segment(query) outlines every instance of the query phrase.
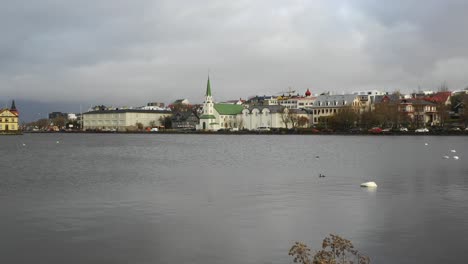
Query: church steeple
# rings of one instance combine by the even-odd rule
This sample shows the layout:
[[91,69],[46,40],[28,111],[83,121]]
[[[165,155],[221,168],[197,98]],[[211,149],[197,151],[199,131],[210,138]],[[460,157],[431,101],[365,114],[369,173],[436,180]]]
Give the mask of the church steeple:
[[10,109],[11,110],[16,111],[17,110],[15,105],[15,101],[13,100],[12,99],[12,103]]
[[206,94],[206,96],[211,96],[211,90],[210,79],[208,75],[207,85]]

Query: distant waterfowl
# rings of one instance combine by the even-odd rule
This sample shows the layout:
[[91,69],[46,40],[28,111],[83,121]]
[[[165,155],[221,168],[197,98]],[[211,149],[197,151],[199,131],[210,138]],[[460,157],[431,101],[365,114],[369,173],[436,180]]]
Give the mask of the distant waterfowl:
[[360,187],[364,187],[373,188],[377,187],[377,184],[376,183],[371,181],[372,182],[366,182],[361,184]]
[[452,153],[456,153],[456,150],[454,149],[451,150]]
[[315,158],[319,159],[317,158],[319,158],[318,154]]
[[426,146],[430,144],[426,143],[425,143]]
[[25,142],[24,144],[23,142],[22,146],[26,146]]
[[327,177],[325,175],[320,173],[319,176],[319,178]]
[[445,159],[449,159],[450,157],[446,155],[442,157]]
[[56,141],[56,144],[59,144],[60,142],[61,141]]
[[457,160],[460,158],[457,156],[453,156],[454,159]]

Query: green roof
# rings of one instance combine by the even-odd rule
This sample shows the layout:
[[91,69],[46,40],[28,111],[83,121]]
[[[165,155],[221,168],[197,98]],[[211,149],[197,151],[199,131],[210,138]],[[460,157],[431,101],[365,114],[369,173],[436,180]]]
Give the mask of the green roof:
[[199,118],[202,119],[215,119],[215,116],[213,115],[203,115]]
[[207,87],[206,92],[206,96],[211,96],[211,88],[209,76],[208,75]]
[[221,115],[233,115],[240,114],[244,108],[242,105],[232,104],[214,104],[214,107],[217,112]]

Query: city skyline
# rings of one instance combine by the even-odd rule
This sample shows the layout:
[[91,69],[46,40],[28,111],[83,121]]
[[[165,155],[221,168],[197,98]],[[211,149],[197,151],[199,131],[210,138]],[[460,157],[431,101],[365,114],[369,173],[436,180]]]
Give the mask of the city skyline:
[[302,1],[241,1],[220,3],[216,1],[205,1],[194,3],[187,1],[101,1],[58,3],[54,1],[31,2],[26,5],[20,2],[5,3],[0,13],[1,28],[4,35],[0,44],[0,71],[1,103],[14,99],[57,107],[61,104],[86,107],[100,103],[119,105],[140,105],[150,101],[170,102],[179,98],[186,98],[193,102],[201,102],[207,74],[211,76],[215,97],[220,101],[265,94],[276,94],[291,87],[299,92],[309,89],[314,93],[328,91],[339,93],[370,89],[410,92],[418,89],[435,90],[445,81],[451,90],[462,89],[468,85],[468,79],[464,72],[468,65],[467,37],[462,32],[468,21],[463,12],[468,6],[464,1],[400,1],[376,4],[371,1],[314,1],[310,3]]

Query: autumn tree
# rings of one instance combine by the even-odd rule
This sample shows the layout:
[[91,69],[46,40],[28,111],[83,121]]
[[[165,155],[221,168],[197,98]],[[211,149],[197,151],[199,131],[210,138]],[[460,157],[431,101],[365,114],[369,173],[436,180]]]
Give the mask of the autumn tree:
[[301,127],[305,127],[309,124],[309,120],[308,118],[304,116],[300,116],[298,119],[298,126]]
[[358,115],[355,110],[351,107],[345,107],[341,109],[336,114],[329,118],[329,124],[333,129],[338,130],[347,130],[353,127],[354,125],[357,121],[359,116]]

